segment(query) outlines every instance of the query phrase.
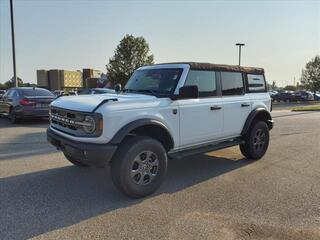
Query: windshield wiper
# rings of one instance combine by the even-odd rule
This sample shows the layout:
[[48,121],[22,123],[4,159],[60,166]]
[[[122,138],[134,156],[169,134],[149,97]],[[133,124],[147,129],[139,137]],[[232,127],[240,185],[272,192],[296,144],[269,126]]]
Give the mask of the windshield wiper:
[[142,92],[147,93],[156,94],[157,92],[153,90],[147,89],[136,89],[133,91],[144,93]]

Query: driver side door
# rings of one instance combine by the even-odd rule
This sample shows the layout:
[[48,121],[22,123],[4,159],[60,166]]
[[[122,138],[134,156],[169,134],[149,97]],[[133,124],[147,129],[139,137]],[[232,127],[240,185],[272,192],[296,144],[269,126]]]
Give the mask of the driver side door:
[[180,115],[180,147],[184,148],[213,141],[219,139],[222,133],[223,119],[222,101],[218,94],[218,83],[215,71],[190,70],[185,83],[185,86],[192,85],[197,85],[199,92],[199,98],[193,99],[182,99],[178,100]]

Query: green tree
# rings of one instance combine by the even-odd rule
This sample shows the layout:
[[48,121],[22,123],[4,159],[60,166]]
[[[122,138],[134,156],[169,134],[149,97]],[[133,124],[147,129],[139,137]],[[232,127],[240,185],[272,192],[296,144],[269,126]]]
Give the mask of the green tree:
[[[0,89],[6,90],[10,88],[15,86],[15,85],[14,81],[13,76],[10,80],[2,84],[1,82],[0,85]],[[18,77],[18,83],[19,87],[36,87],[37,85],[33,83],[24,83],[21,78]]]
[[302,69],[301,83],[306,89],[311,91],[313,92],[320,91],[320,57],[318,54],[315,58],[308,62],[303,70]]
[[4,84],[0,83],[0,90],[6,90],[6,88]]
[[107,67],[108,78],[113,85],[119,82],[123,86],[125,85],[129,78],[136,69],[144,65],[149,65],[154,63],[154,56],[150,52],[149,45],[143,37],[135,37],[132,35],[126,35],[120,42],[116,49],[113,57],[109,60],[109,64],[105,66]]
[[[7,89],[8,89],[15,86],[14,80],[13,76],[12,78],[3,84],[4,88]],[[18,77],[17,80],[18,78],[18,85],[21,86],[23,85],[23,83],[22,79]]]
[[22,87],[37,87],[37,85],[33,83],[22,83],[21,86],[19,82],[19,86]]

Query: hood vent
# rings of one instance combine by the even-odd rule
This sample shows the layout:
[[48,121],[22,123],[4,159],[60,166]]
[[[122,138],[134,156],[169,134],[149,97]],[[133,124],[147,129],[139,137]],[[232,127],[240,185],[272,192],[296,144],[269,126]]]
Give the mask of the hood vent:
[[110,101],[114,101],[112,102],[117,101],[119,100],[116,98],[112,98],[110,99],[106,99],[99,103],[92,111],[92,113],[96,111],[99,107],[106,103]]

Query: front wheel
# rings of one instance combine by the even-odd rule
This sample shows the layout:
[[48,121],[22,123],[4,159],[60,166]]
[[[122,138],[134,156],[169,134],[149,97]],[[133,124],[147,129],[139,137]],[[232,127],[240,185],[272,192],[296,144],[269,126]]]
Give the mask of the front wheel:
[[119,190],[128,196],[136,198],[144,197],[156,191],[163,181],[165,177],[167,169],[167,155],[166,151],[160,142],[152,138],[143,136],[138,136],[136,137],[128,138],[121,144],[111,164],[111,174],[113,182]]
[[248,159],[257,160],[263,157],[267,150],[269,145],[269,129],[265,121],[256,121],[254,122],[253,122],[248,132],[244,137],[245,143],[240,145],[240,150],[243,155]]

